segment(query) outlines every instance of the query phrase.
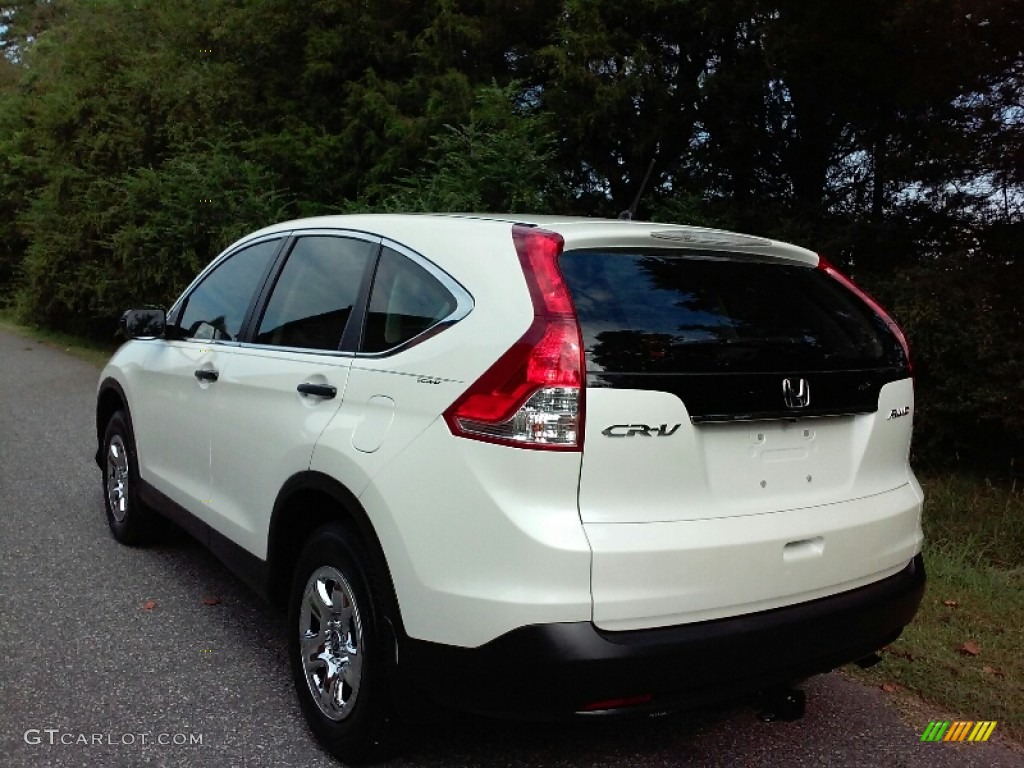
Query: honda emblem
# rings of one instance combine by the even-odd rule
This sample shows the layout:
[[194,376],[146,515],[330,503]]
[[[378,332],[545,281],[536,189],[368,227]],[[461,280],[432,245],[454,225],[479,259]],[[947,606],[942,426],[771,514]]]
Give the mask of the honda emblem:
[[808,407],[810,403],[810,389],[808,381],[803,378],[784,378],[782,384],[782,388],[785,406],[792,409]]

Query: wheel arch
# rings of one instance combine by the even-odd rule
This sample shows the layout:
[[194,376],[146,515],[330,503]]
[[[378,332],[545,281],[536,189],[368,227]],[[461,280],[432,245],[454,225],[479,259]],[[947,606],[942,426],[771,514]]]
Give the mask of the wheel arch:
[[295,474],[284,483],[275,501],[268,532],[267,563],[268,568],[266,594],[272,605],[281,608],[286,607],[294,568],[305,542],[318,527],[335,521],[348,524],[358,534],[375,572],[381,581],[382,596],[387,602],[385,613],[387,620],[399,623],[393,628],[401,633],[401,619],[396,591],[386,556],[373,524],[357,497],[340,482],[325,474],[311,470]]
[[96,410],[96,429],[97,447],[95,458],[97,465],[102,467],[102,461],[103,439],[107,424],[114,413],[120,410],[124,411],[130,427],[131,425],[131,417],[127,397],[121,384],[111,376],[102,381],[98,388]]

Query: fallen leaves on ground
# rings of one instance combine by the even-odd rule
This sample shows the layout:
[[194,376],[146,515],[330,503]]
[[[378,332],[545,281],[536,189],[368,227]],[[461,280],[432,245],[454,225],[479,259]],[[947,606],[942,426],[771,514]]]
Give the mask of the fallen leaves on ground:
[[980,648],[976,640],[967,640],[956,649],[960,654],[967,656],[976,656],[980,654]]
[[157,602],[153,600],[148,600],[143,603],[143,608],[148,611],[152,610],[157,606]]
[[943,605],[947,607],[952,607],[954,608],[959,606],[959,601],[952,599],[943,600]]
[[209,606],[213,606],[218,605],[221,601],[219,597],[212,596],[204,597],[202,601],[204,605]]
[[887,693],[892,693],[897,691],[903,688],[898,683],[890,682],[886,682],[881,685],[881,690]]

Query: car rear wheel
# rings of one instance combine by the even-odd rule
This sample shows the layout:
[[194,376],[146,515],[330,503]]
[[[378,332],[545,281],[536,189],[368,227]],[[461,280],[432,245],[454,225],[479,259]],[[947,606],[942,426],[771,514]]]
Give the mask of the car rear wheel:
[[299,558],[290,594],[289,621],[291,667],[300,704],[311,730],[326,749],[346,763],[366,763],[382,760],[394,750],[397,737],[384,660],[386,652],[380,627],[379,603],[374,596],[374,577],[370,565],[358,555],[351,532],[341,525],[328,525],[313,534]]
[[151,541],[156,535],[159,522],[155,513],[138,499],[138,481],[139,477],[134,438],[129,422],[123,411],[116,411],[108,422],[104,435],[103,452],[103,489],[107,520],[112,534],[121,544],[138,545]]

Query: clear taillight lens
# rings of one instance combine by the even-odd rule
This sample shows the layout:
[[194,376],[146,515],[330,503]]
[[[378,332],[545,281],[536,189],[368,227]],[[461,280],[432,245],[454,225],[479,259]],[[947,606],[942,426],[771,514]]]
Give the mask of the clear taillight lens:
[[579,423],[579,388],[547,387],[534,392],[524,404],[507,420],[499,422],[483,422],[460,416],[455,417],[463,433],[487,437],[499,440],[526,444],[573,447],[577,444]]

